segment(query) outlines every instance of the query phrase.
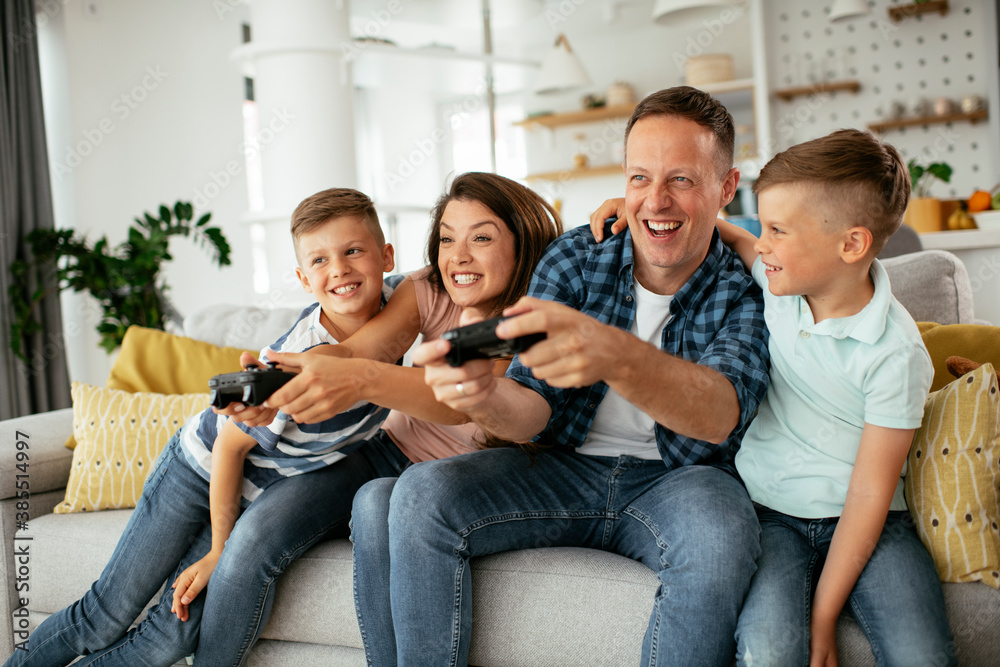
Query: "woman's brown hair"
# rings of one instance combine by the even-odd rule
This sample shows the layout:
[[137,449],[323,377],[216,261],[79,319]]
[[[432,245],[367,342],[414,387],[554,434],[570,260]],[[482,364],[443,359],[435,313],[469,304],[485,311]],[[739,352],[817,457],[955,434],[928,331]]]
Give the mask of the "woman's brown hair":
[[432,223],[427,248],[427,260],[431,268],[430,281],[435,287],[443,289],[444,281],[438,265],[440,242],[440,224],[448,203],[455,200],[478,202],[490,209],[510,230],[514,238],[514,254],[516,261],[510,282],[498,299],[492,315],[497,315],[525,295],[534,269],[546,248],[562,231],[561,218],[554,208],[532,190],[506,177],[484,172],[467,172],[456,177],[447,192],[438,199],[432,212]]

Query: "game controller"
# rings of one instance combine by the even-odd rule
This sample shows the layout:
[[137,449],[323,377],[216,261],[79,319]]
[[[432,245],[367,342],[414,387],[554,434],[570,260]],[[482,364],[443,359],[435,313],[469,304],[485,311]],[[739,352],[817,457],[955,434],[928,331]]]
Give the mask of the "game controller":
[[210,402],[212,407],[223,409],[233,402],[240,402],[248,406],[259,406],[276,391],[294,377],[295,373],[279,370],[276,363],[270,362],[267,369],[249,365],[242,371],[217,375],[209,380]]
[[536,343],[546,339],[546,333],[535,333],[507,340],[498,338],[495,331],[497,325],[507,318],[499,317],[450,330],[441,335],[441,339],[450,341],[451,347],[445,358],[450,366],[457,367],[473,359],[492,358],[516,354],[524,351]]

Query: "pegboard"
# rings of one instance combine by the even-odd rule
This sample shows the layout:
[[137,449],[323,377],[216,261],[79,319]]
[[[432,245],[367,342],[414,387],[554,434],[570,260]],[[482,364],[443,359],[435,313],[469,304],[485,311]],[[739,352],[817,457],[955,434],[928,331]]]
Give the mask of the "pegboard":
[[[921,100],[930,113],[937,98],[948,98],[958,107],[963,97],[976,94],[987,105],[992,85],[996,87],[997,65],[986,55],[995,53],[997,33],[989,0],[952,0],[946,17],[936,13],[891,21],[887,8],[908,3],[889,0],[870,0],[871,14],[832,24],[827,18],[832,1],[803,3],[799,0],[767,0],[766,13],[768,81],[772,90],[797,86],[808,86],[817,81],[858,80],[860,91],[810,94],[785,101],[772,97],[771,117],[774,146],[772,153],[844,127],[866,128],[867,124],[886,121],[901,112],[904,117],[917,115]],[[975,188],[988,189],[1000,180],[997,168],[1000,137],[992,136],[990,121],[919,125],[885,130],[880,136],[898,149],[906,161],[915,156],[926,161],[945,161],[955,169],[950,184],[936,183],[930,193],[938,197],[967,197]],[[991,117],[1000,110],[988,109]]]

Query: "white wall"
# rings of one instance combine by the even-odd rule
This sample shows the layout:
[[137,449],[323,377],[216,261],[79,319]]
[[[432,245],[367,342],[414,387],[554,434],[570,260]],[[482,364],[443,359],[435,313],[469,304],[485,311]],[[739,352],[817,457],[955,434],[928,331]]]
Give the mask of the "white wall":
[[[210,264],[209,255],[186,238],[173,238],[170,248],[174,258],[164,270],[170,297],[184,313],[220,302],[252,302],[247,228],[239,221],[247,206],[242,152],[242,80],[228,53],[241,42],[240,10],[216,12],[229,4],[188,0],[165,3],[152,0],[97,0],[86,3],[48,3],[58,10],[40,22],[43,69],[64,86],[45,85],[47,116],[58,226],[74,226],[93,241],[104,234],[113,246],[122,241],[134,217],[180,199],[196,201],[198,215],[209,210],[233,246],[233,266],[221,271]],[[108,357],[97,345],[95,305],[87,299],[71,296],[63,301],[72,379],[103,385],[110,367]],[[97,9],[93,14],[85,13],[85,6]]]

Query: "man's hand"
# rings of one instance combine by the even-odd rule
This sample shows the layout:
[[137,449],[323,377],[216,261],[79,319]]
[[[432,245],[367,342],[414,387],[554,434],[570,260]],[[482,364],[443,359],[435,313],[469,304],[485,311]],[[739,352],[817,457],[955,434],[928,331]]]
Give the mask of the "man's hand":
[[188,609],[191,602],[198,596],[208,583],[221,555],[211,552],[184,570],[172,584],[174,591],[172,601],[171,611],[183,622],[188,620],[189,616]]
[[[244,424],[251,427],[264,426],[272,422],[278,410],[260,406],[247,406],[240,402],[234,402],[221,409],[213,407],[214,413],[230,417],[232,421]],[[262,363],[250,353],[244,351],[240,358],[240,365],[244,368],[251,367],[266,368],[266,364]]]
[[591,317],[565,305],[530,297],[524,297],[505,311],[505,315],[516,316],[499,324],[497,331],[499,337],[507,339],[538,332],[546,332],[547,338],[519,355],[521,363],[532,370],[533,375],[551,386],[564,388],[589,386],[599,381],[607,382],[613,378],[616,370],[620,368],[623,350],[632,342],[630,334],[614,327],[603,324]]
[[289,381],[264,402],[269,408],[282,410],[298,423],[318,423],[343,412],[362,400],[361,392],[364,381],[364,360],[347,359],[326,354],[306,353],[272,353],[270,357],[286,370],[298,372],[298,376]]
[[605,200],[600,206],[590,217],[590,227],[595,239],[599,242],[603,240],[605,220],[611,217],[617,217],[617,221],[613,223],[611,230],[613,234],[617,234],[627,227],[627,222],[624,197]]

